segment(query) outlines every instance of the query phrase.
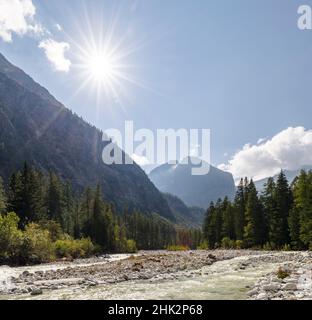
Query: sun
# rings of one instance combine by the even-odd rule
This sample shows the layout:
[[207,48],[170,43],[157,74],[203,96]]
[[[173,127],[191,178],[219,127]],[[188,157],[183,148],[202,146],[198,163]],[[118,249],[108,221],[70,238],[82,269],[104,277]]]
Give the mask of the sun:
[[111,83],[117,75],[118,67],[113,58],[108,55],[104,53],[100,53],[94,52],[96,53],[91,53],[89,57],[85,61],[86,66],[86,70],[92,80],[99,84],[108,85],[110,81]]
[[120,100],[121,93],[124,89],[123,83],[128,82],[132,82],[132,78],[127,74],[127,65],[124,60],[123,52],[117,50],[113,47],[108,45],[104,46],[100,43],[97,45],[86,45],[79,51],[79,63],[76,65],[79,69],[79,76],[81,80],[81,86],[78,90],[78,92],[84,87],[89,86],[96,92],[96,96],[99,100],[101,97],[112,98],[116,101]]
[[125,32],[119,32],[118,13],[112,14],[111,18],[104,19],[96,16],[91,19],[87,10],[85,13],[85,19],[77,24],[77,32],[74,37],[67,36],[72,47],[73,57],[73,81],[79,84],[72,98],[73,99],[83,92],[95,98],[97,107],[108,106],[114,107],[117,103],[126,111],[126,105],[130,105],[135,98],[135,93],[136,87],[153,91],[149,86],[140,79],[143,69],[137,58],[136,53],[142,49],[146,44],[144,39],[134,37],[131,33]]

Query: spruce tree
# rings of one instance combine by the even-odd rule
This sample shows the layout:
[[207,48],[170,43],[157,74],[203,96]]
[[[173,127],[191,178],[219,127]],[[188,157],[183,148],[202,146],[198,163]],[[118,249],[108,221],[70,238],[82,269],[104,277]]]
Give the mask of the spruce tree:
[[[305,248],[312,248],[312,172],[301,171],[301,172],[293,187],[294,201],[294,210],[296,211],[291,213],[291,219],[293,214],[297,214],[298,215],[300,231],[300,240],[305,246]],[[290,225],[291,228],[294,227]]]
[[291,245],[292,249],[299,250],[304,248],[304,246],[300,238],[300,217],[299,212],[297,208],[293,208],[290,212],[290,214],[288,220],[290,236],[291,241]]
[[216,243],[216,210],[213,202],[211,202],[209,207],[206,213],[203,229],[204,233],[204,237],[205,239],[208,243],[209,248],[214,248]]
[[67,182],[64,187],[63,202],[64,207],[63,210],[63,214],[62,218],[63,228],[65,232],[71,235],[74,233],[74,215],[75,211],[74,204],[74,197],[73,195],[71,186],[69,182]]
[[223,217],[222,234],[222,238],[228,238],[234,240],[235,238],[235,233],[234,216],[234,212],[233,207],[231,203],[228,199],[227,197],[226,197],[223,202]]
[[261,204],[258,197],[256,188],[252,180],[251,180],[248,186],[248,192],[245,217],[246,217],[246,224],[244,232],[244,238],[245,244],[249,247],[260,245],[262,245],[264,241],[263,232],[263,223],[264,221],[263,216],[263,212]]
[[63,225],[63,213],[64,207],[63,190],[63,186],[58,176],[51,172],[49,173],[48,186],[46,201],[47,215],[49,219],[54,220],[58,222],[62,225]]
[[277,178],[275,194],[276,208],[277,213],[278,221],[280,221],[280,228],[276,235],[277,239],[277,246],[280,247],[290,242],[288,223],[288,219],[290,211],[292,207],[293,202],[292,195],[287,179],[282,170]]
[[244,233],[245,219],[245,207],[246,203],[245,198],[245,190],[244,181],[242,178],[237,188],[237,190],[234,202],[234,208],[235,222],[234,220],[236,239],[239,240],[243,240]]
[[20,223],[21,227],[23,227],[30,222],[37,221],[39,220],[42,207],[42,203],[41,184],[36,173],[34,169],[30,168],[25,161],[22,172],[18,172],[13,174],[10,179],[9,188],[9,198],[8,202],[9,211],[13,211],[18,215],[20,219]]
[[223,204],[221,199],[219,199],[216,204],[215,207],[215,220],[214,218],[215,224],[215,235],[216,239],[215,239],[217,247],[218,246],[220,246],[222,239],[222,235],[223,217]]
[[20,196],[21,198],[21,175],[18,171],[17,173],[13,173],[11,177],[10,176],[8,195],[8,211],[10,212],[14,212],[18,215],[20,215],[20,211],[21,201]]
[[263,206],[265,223],[264,227],[267,235],[266,240],[270,243],[273,248],[277,242],[277,234],[279,234],[279,230],[281,225],[281,222],[278,217],[277,210],[276,206],[277,206],[275,198],[275,194],[276,186],[273,178],[269,178],[266,184],[264,185],[264,189],[262,193],[261,199]]
[[0,176],[0,214],[2,214],[6,212],[7,205],[7,201],[2,179]]

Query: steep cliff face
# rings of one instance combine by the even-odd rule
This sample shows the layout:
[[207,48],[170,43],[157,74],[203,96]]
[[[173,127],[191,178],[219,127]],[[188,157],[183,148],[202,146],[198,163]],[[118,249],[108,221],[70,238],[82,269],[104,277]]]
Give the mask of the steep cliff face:
[[105,165],[102,160],[102,152],[106,142],[102,142],[102,132],[87,123],[67,109],[59,102],[44,88],[39,85],[21,70],[12,65],[0,54],[0,175],[7,181],[12,172],[20,168],[25,160],[40,169],[55,171],[65,179],[71,181],[77,190],[100,183],[105,198],[114,203],[120,209],[127,207],[131,209],[138,209],[146,213],[155,212],[173,221],[175,219],[166,201],[161,194],[138,165]]

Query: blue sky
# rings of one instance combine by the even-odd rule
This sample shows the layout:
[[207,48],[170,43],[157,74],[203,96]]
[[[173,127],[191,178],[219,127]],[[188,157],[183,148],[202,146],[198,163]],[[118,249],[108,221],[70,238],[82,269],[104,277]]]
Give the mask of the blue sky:
[[[68,107],[99,128],[123,128],[125,120],[134,120],[136,128],[210,128],[212,135],[212,163],[217,165],[229,161],[247,142],[255,146],[260,138],[269,139],[289,127],[302,126],[309,130],[311,126],[312,31],[302,31],[297,28],[297,10],[300,3],[312,5],[312,1],[284,0],[198,0],[194,1],[178,0],[126,0],[118,1],[102,0],[76,1],[54,0],[32,0],[37,13],[32,18],[50,32],[46,35],[12,34],[12,42],[6,42],[0,39],[0,51],[12,62],[18,65],[39,82]],[[138,85],[122,80],[122,89],[117,90],[120,100],[109,97],[98,99],[91,84],[76,93],[83,80],[77,66],[77,44],[84,46],[86,39],[93,38],[97,41],[101,29],[106,30],[112,26],[115,20],[112,42],[117,43],[123,38],[120,52],[133,49],[132,53],[125,56],[122,62],[127,65],[127,72]],[[57,72],[38,45],[45,37],[71,45],[65,56],[72,62],[69,72]],[[56,24],[60,25],[62,30],[57,29]]]

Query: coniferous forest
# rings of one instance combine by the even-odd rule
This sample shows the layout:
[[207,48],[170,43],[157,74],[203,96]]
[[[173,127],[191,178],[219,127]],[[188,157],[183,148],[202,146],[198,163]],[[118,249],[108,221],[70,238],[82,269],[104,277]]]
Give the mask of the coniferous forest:
[[94,254],[135,252],[142,249],[146,250],[172,248],[176,246],[182,246],[186,248],[197,248],[202,241],[202,234],[200,230],[193,229],[189,230],[176,226],[164,218],[156,214],[144,214],[138,211],[130,212],[126,208],[121,212],[117,212],[113,205],[103,200],[99,185],[94,188],[88,187],[80,194],[73,191],[70,183],[64,181],[57,175],[51,172],[46,174],[39,170],[32,168],[25,163],[22,170],[12,174],[6,188],[0,179],[0,261],[5,262],[19,264],[49,261],[59,258],[71,258],[86,257]]
[[202,230],[185,228],[178,226],[156,214],[144,214],[138,211],[130,212],[125,208],[123,212],[117,212],[113,205],[103,200],[99,185],[95,188],[87,187],[80,195],[73,191],[71,185],[52,172],[46,174],[25,164],[23,170],[13,173],[6,188],[0,179],[0,261],[19,264],[49,261],[61,258],[71,258],[86,257],[91,255],[115,252],[135,252],[139,250],[172,249],[214,249],[218,248],[231,249],[249,248],[271,250],[298,250],[311,249],[312,243],[312,172],[303,171],[290,185],[282,171],[276,180],[269,178],[262,192],[258,194],[254,182],[246,178],[241,180],[233,202],[226,198],[210,204],[205,217]]
[[247,179],[242,179],[238,187],[234,201],[232,202],[225,198],[222,202],[221,198],[216,204],[212,203],[206,213],[203,229],[204,237],[209,248],[215,248],[219,247],[228,248],[255,248],[271,250],[279,249],[290,250],[299,250],[312,249],[312,172],[301,171],[300,175],[295,178],[293,182],[289,184],[282,170],[277,179],[269,178],[265,186],[263,191],[259,194],[256,189],[254,182]]

